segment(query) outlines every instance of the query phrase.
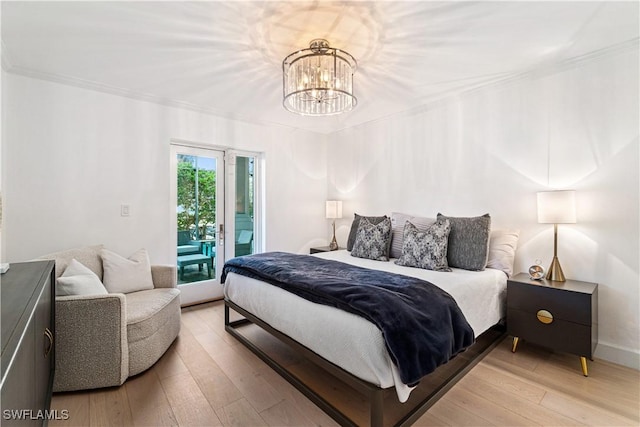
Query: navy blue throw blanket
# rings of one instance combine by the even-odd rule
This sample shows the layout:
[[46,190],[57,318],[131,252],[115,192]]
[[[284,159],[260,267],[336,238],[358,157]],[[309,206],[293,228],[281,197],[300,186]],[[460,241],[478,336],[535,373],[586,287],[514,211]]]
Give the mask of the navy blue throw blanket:
[[340,262],[316,257],[279,252],[272,252],[234,258],[226,262],[222,275],[222,283],[230,272],[267,282],[310,301],[338,308],[365,318],[377,326],[382,332],[389,354],[399,370],[402,381],[406,384],[413,385],[474,342],[474,333],[455,301],[449,294],[429,282],[407,276],[359,267]]

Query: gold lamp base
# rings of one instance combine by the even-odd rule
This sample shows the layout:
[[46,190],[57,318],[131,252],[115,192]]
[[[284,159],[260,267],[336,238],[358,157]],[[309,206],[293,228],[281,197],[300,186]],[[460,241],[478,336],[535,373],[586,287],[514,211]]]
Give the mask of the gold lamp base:
[[334,235],[334,237],[329,246],[329,248],[331,251],[338,250],[338,245],[336,240]]
[[555,255],[546,275],[546,279],[549,280],[562,282],[567,281],[565,277],[558,259]]
[[563,282],[567,281],[566,280],[558,259],[557,254],[557,246],[558,225],[554,223],[554,255],[551,264],[545,277],[548,280]]
[[333,223],[333,235],[332,240],[330,243],[329,248],[331,251],[338,250],[338,245],[335,234],[335,220]]

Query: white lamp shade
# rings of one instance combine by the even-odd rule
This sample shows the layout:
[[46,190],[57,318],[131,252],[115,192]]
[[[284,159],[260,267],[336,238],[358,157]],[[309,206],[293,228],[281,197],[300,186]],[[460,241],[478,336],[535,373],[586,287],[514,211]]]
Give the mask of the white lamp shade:
[[326,201],[326,218],[329,219],[333,219],[342,218],[342,201]]
[[566,223],[576,223],[575,191],[571,190],[558,191],[537,192],[537,201],[538,223],[551,223],[555,224]]

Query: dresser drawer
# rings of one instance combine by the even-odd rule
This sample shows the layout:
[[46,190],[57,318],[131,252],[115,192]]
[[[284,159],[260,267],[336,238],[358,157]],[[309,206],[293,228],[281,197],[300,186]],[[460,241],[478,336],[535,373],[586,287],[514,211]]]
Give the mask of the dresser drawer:
[[523,337],[528,341],[559,351],[565,352],[592,358],[592,328],[588,326],[566,321],[555,317],[551,323],[547,324],[540,322],[535,313],[527,312],[515,309],[508,309],[508,332],[510,335]]
[[588,326],[592,325],[592,295],[583,293],[564,290],[551,287],[537,286],[533,286],[529,284],[510,281],[507,296],[507,304],[510,309],[516,309],[533,314],[533,319],[536,319],[536,313],[540,310],[546,310],[550,312],[556,320],[563,320]]
[[[0,404],[3,416],[1,425],[36,426],[46,424],[46,420],[37,416],[40,412],[49,409],[54,371],[54,306],[54,269],[55,265],[53,261],[35,261],[37,262],[13,263],[9,271],[2,275],[0,290],[2,337],[2,353],[1,358],[2,386],[0,392]],[[27,419],[11,418],[11,411],[17,411]]]

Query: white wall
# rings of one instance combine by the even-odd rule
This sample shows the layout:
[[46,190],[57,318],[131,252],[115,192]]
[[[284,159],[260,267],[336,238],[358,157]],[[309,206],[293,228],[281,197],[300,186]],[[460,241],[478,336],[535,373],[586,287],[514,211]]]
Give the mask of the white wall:
[[[101,242],[124,255],[146,246],[154,262],[171,262],[173,251],[169,241],[169,139],[176,138],[267,153],[267,249],[306,252],[309,246],[327,244],[329,223],[322,217],[326,198],[344,199],[345,218],[354,213],[377,214],[401,211],[423,215],[476,215],[490,212],[495,228],[513,227],[522,230],[515,270],[524,271],[538,257],[546,267],[552,256],[552,226],[536,223],[535,192],[551,188],[572,188],[578,191],[578,224],[560,226],[559,257],[567,277],[599,283],[600,357],[637,367],[640,363],[639,232],[638,53],[625,51],[567,65],[565,69],[542,73],[434,103],[417,110],[333,134],[329,138],[287,128],[252,124],[10,74],[3,74],[3,127],[2,184],[5,201],[3,232],[4,259],[11,262],[25,260],[60,249]],[[339,243],[344,246],[350,220],[337,221]],[[120,217],[120,203],[131,203],[132,217]]]
[[[535,192],[550,189],[577,189],[578,224],[559,226],[559,257],[566,277],[599,283],[599,343],[597,356],[640,368],[639,232],[638,53],[633,49],[565,64],[563,69],[550,70],[433,103],[423,108],[339,132],[331,137],[328,144],[329,197],[344,200],[345,216],[350,218],[354,211],[363,214],[382,214],[397,211],[432,217],[439,212],[454,216],[473,216],[490,212],[494,228],[516,228],[521,230],[515,272],[524,271],[538,258],[548,267],[553,253],[553,226],[537,223]],[[339,222],[339,243],[344,245],[350,224],[349,218]]]
[[[324,217],[324,201],[326,197],[326,150],[324,138],[315,134],[283,127],[257,125],[60,84],[4,73],[3,77],[5,101],[3,179],[5,201],[3,238],[6,244],[5,260],[12,262],[27,260],[53,251],[89,244],[101,243],[126,256],[142,246],[148,248],[152,262],[170,263],[176,250],[171,245],[168,228],[171,211],[169,196],[169,142],[172,138],[262,152],[266,154],[266,249],[306,252],[311,245],[326,244],[326,221]],[[120,217],[120,203],[130,203],[132,213],[130,217]]]

